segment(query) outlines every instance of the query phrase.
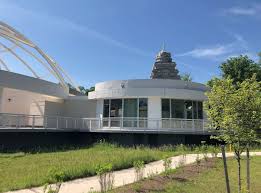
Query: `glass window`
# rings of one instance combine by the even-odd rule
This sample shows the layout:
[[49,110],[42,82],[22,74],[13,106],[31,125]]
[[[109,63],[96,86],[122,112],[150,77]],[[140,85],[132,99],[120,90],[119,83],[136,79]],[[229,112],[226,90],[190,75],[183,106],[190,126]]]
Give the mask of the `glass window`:
[[122,99],[111,99],[110,113],[110,117],[121,117],[122,115]]
[[110,101],[108,100],[104,100],[104,104],[103,113],[103,117],[109,117],[109,103]]
[[111,125],[109,126],[114,127],[120,127],[120,121],[121,123],[120,117],[122,117],[122,99],[111,99],[110,111]]
[[162,99],[162,118],[170,118],[170,99]]
[[139,127],[147,127],[147,121],[146,119],[148,115],[148,102],[147,98],[140,98],[139,101]]
[[203,119],[203,106],[202,102],[198,102],[198,119]]
[[137,117],[137,99],[124,99],[124,117]]
[[147,98],[140,98],[139,101],[139,117],[147,117],[148,109],[148,102]]
[[170,117],[175,118],[184,118],[184,100],[171,100],[171,104],[172,116]]
[[137,104],[138,106],[137,101],[137,99],[124,99],[124,119],[123,126],[126,127],[136,127],[137,125],[137,117],[138,113]]
[[192,101],[185,101],[185,105],[186,115],[186,119],[192,119],[193,118],[192,115],[192,110],[193,106],[192,105]]
[[193,101],[193,119],[198,119],[197,108],[197,101]]

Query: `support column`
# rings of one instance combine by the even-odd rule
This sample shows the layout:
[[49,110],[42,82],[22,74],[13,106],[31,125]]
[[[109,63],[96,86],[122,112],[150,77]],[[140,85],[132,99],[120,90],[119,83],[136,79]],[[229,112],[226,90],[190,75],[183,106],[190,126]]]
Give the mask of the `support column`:
[[148,117],[149,121],[148,123],[148,127],[154,129],[160,129],[161,127],[161,98],[159,97],[149,97],[148,100]]

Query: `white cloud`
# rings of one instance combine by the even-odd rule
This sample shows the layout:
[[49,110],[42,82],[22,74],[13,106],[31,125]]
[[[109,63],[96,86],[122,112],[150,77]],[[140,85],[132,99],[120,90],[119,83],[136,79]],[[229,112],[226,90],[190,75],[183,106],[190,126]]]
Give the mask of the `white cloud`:
[[199,47],[187,52],[175,55],[178,57],[189,56],[191,57],[204,59],[204,58],[208,59],[212,59],[217,60],[217,59],[225,57],[229,55],[233,55],[234,53],[243,52],[247,52],[248,50],[248,46],[246,40],[241,36],[237,34],[233,34],[234,41],[230,43],[220,44],[209,46],[207,46]]
[[237,16],[252,16],[256,15],[261,14],[261,4],[255,4],[251,5],[247,7],[241,7],[237,6],[229,8],[225,10],[225,14],[227,14]]
[[252,8],[243,8],[237,7],[233,7],[229,9],[226,11],[226,12],[230,14],[237,15],[255,15],[257,12],[257,10]]
[[207,48],[196,48],[192,50],[182,54],[178,54],[175,56],[190,56],[198,58],[207,57],[217,56],[227,53],[227,49],[226,46],[218,45],[213,47]]

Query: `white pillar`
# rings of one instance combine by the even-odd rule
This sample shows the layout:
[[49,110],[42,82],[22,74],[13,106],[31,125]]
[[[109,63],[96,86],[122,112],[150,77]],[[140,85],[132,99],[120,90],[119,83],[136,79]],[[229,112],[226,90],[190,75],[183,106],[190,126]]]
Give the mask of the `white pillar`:
[[103,99],[97,99],[96,108],[96,118],[100,118],[103,113]]
[[148,120],[149,118],[148,127],[151,128],[160,129],[161,127],[161,98],[159,97],[149,97],[148,100]]

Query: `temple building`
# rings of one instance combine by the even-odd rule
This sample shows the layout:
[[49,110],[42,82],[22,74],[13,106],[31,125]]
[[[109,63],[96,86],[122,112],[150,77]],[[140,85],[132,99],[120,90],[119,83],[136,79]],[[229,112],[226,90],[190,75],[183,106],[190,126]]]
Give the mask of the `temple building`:
[[158,53],[158,54],[156,57],[156,62],[154,63],[150,78],[153,79],[169,79],[180,80],[180,76],[178,75],[179,71],[176,68],[176,64],[173,60],[172,62],[171,53],[167,52],[163,49]]

